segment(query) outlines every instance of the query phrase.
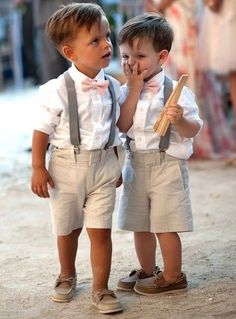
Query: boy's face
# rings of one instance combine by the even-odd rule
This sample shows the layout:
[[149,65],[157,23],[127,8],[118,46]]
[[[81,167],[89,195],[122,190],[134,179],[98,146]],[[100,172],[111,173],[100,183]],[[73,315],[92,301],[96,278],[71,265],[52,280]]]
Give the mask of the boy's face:
[[124,43],[120,45],[120,50],[122,61],[122,65],[126,63],[130,66],[131,70],[134,65],[137,64],[139,73],[143,72],[146,69],[147,73],[145,80],[148,80],[158,73],[159,73],[161,69],[161,65],[165,62],[168,55],[167,49],[157,53],[153,47],[152,42],[146,38],[142,39],[135,39],[131,47],[128,42],[124,42]]
[[95,22],[89,31],[86,26],[80,28],[76,37],[70,43],[63,46],[62,50],[64,54],[67,58],[73,62],[78,69],[80,71],[89,77],[94,78],[99,72],[103,68],[107,67],[110,62],[112,54],[112,45],[110,39],[110,29],[109,24],[106,18],[102,16],[101,23]]

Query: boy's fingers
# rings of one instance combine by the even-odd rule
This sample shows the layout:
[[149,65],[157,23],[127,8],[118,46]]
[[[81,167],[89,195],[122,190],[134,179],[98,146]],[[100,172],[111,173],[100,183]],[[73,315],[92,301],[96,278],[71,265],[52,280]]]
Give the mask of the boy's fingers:
[[124,75],[126,71],[125,70],[125,63],[122,63],[122,68]]
[[54,188],[54,183],[51,177],[50,177],[48,181],[49,184],[51,188]]
[[47,198],[49,197],[48,189],[47,186],[42,186],[40,190],[40,197]]
[[49,195],[48,191],[47,186],[32,186],[31,188],[33,192],[34,193],[40,197],[45,198],[49,197]]
[[43,197],[45,198],[49,198],[48,186],[47,188],[47,186],[43,186],[42,189],[43,193]]
[[41,186],[37,186],[36,188],[35,186],[35,192],[33,192],[39,196],[39,197],[43,197],[43,193],[42,188]]
[[127,73],[127,64],[128,63],[124,62],[122,64],[123,71],[126,76]]
[[166,108],[166,112],[169,114],[175,114],[182,115],[183,113],[183,112],[182,108],[175,105],[176,106],[169,106]]
[[138,65],[136,64],[134,64],[132,72],[135,76],[136,75],[138,74]]
[[148,71],[147,70],[143,70],[140,75],[142,78],[143,80],[146,76]]
[[125,73],[125,75],[130,75],[131,71],[130,67],[128,63],[125,63],[124,67]]

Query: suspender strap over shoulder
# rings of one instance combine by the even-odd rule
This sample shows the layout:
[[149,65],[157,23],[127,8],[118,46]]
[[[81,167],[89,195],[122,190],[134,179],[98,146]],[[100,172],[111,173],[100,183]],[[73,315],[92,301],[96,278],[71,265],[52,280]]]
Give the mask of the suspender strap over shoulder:
[[67,70],[64,74],[67,92],[68,102],[69,119],[70,137],[71,144],[75,146],[75,147],[79,147],[80,143],[81,143],[80,134],[79,121],[78,110],[77,99],[74,81],[73,80],[70,75],[68,71]]
[[[165,76],[164,83],[164,105],[165,105],[167,101],[173,90],[173,85],[172,81],[169,77]],[[170,140],[170,132],[171,126],[170,124],[165,135],[160,137],[159,149],[160,151],[164,151],[168,149]]]
[[[67,91],[68,103],[69,116],[70,138],[71,143],[74,147],[78,148],[81,143],[80,132],[79,121],[78,108],[76,92],[75,88],[75,84],[68,71],[64,72],[65,83]],[[111,78],[107,75],[105,76],[109,81],[109,85],[108,89],[111,96],[112,103],[111,112],[111,125],[109,137],[104,149],[108,149],[113,144],[115,136],[116,122],[116,98],[114,89]]]
[[108,89],[111,97],[112,102],[111,113],[111,125],[109,137],[107,142],[105,146],[105,149],[107,149],[112,145],[113,145],[114,140],[115,136],[116,122],[116,98],[114,89],[111,78],[107,75],[105,75],[105,77],[108,81],[109,79],[109,85]]

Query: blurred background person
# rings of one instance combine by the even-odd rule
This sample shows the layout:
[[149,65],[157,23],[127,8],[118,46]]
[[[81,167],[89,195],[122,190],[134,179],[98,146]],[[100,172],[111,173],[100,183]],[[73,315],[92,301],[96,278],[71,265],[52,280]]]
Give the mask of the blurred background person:
[[14,0],[13,3],[14,7],[20,12],[21,18],[21,31],[22,35],[21,50],[22,57],[23,75],[24,79],[30,80],[31,84],[37,84],[39,80],[37,69],[36,49],[35,46],[34,25],[33,16],[33,0]]
[[234,112],[233,119],[233,128],[236,132],[236,45],[233,39],[236,38],[236,0],[204,0],[204,6],[202,22],[200,26],[200,31],[199,42],[201,46],[201,52],[200,59],[202,68],[207,71],[210,70],[220,77],[224,80],[227,80],[229,87],[230,97]]
[[[194,139],[194,156],[201,158],[227,158],[235,148],[235,143],[232,132],[230,130],[224,111],[224,105],[219,84],[213,74],[208,71],[204,72],[199,67],[199,56],[205,57],[201,54],[202,44],[199,51],[199,27],[201,24],[201,19],[203,7],[203,0],[197,0],[193,1],[185,0],[144,0],[144,7],[146,11],[158,11],[163,13],[173,28],[175,35],[173,46],[169,59],[164,67],[167,73],[177,80],[181,75],[185,73],[189,74],[188,86],[195,92],[200,110],[200,114],[204,121],[204,125],[201,131]],[[209,43],[212,40],[208,38]]]
[[183,74],[188,73],[189,76],[188,81],[188,86],[194,91],[196,91],[196,76],[195,72],[196,68],[195,64],[196,58],[196,41],[198,29],[198,8],[197,1],[181,0],[144,0],[144,7],[146,11],[156,10],[165,15],[165,17],[171,25],[175,34],[172,50],[172,54],[170,54],[168,61],[165,65],[165,70],[169,72],[176,80]]

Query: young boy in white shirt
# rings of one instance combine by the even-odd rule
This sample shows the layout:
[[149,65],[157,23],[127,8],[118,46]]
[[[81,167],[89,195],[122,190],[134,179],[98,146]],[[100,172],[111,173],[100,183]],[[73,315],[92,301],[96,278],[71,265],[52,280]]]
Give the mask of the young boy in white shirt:
[[[93,303],[101,313],[111,313],[121,311],[122,307],[114,292],[108,289],[108,282],[111,266],[112,246],[111,237],[112,215],[114,207],[116,183],[121,171],[114,148],[121,143],[119,137],[119,132],[116,126],[120,111],[117,101],[120,95],[120,84],[114,79],[105,80],[103,68],[107,67],[111,59],[112,49],[109,24],[104,12],[97,4],[72,3],[61,7],[49,18],[47,25],[47,32],[50,40],[62,55],[72,62],[71,68],[65,73],[41,86],[39,90],[39,112],[33,136],[32,157],[32,191],[40,197],[49,199],[54,231],[57,236],[58,251],[61,269],[52,294],[52,300],[56,302],[70,302],[75,294],[76,284],[76,274],[75,261],[79,236],[85,224],[91,244],[91,261],[93,276],[92,293]],[[45,157],[48,143],[50,143],[51,153],[48,170],[45,164]]]
[[[166,110],[167,116],[171,123],[169,132],[162,140],[153,128],[163,109],[166,86],[173,87],[177,83],[165,77],[162,65],[166,62],[173,40],[173,32],[165,18],[156,13],[147,13],[131,19],[125,24],[120,32],[118,39],[124,71],[127,76],[127,83],[122,88],[126,100],[121,108],[121,113],[118,123],[120,130],[128,134],[128,150],[123,173],[123,182],[124,186],[120,200],[118,222],[120,229],[134,231],[134,239],[136,252],[141,268],[133,271],[126,277],[119,280],[117,289],[136,292],[143,295],[151,295],[163,292],[181,290],[187,287],[186,275],[182,271],[182,254],[181,241],[178,233],[192,231],[192,216],[190,199],[187,160],[192,154],[192,139],[198,132],[202,124],[193,93],[185,86],[177,104],[170,105]],[[156,238],[158,239],[163,259],[164,267],[162,272],[156,265]]]

